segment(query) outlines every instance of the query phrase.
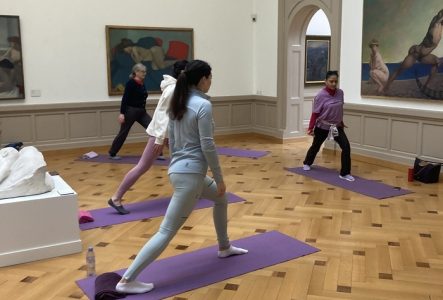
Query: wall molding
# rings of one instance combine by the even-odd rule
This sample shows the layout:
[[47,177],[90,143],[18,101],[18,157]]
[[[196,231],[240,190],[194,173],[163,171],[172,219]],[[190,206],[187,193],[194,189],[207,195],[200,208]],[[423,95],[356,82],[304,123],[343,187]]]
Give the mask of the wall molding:
[[[346,103],[344,110],[344,121],[347,126],[346,133],[351,144],[351,148],[353,153],[386,161],[407,165],[411,165],[417,156],[430,160],[439,162],[443,162],[443,144],[439,141],[443,134],[443,112],[439,111],[418,110],[409,108],[402,108],[379,106],[375,106],[364,104]],[[329,149],[340,148],[335,143],[327,142],[324,148]]]
[[[0,141],[2,145],[15,141],[22,141],[26,145],[32,145],[42,150],[51,150],[110,145],[118,130],[117,116],[119,112],[120,100],[89,102],[44,104],[3,105],[0,114]],[[443,144],[438,139],[443,136],[443,112],[379,106],[364,104],[346,103],[344,109],[346,129],[353,153],[410,166],[416,156],[443,162]],[[216,125],[215,136],[253,133],[270,137],[275,141],[284,143],[295,139],[285,136],[285,130],[278,128],[277,107],[279,101],[277,97],[258,95],[229,96],[213,97],[213,112]],[[126,143],[144,142],[148,139],[142,126],[134,125]],[[313,97],[313,94],[306,94],[304,98],[305,113],[303,122],[304,128],[308,125]],[[152,114],[158,99],[148,100],[147,110]],[[325,149],[334,149],[334,143],[326,143]],[[299,136],[297,140],[306,136]]]
[[[120,100],[86,102],[35,104],[12,104],[0,105],[0,144],[4,145],[10,142],[21,141],[26,145],[32,145],[37,147],[41,150],[52,150],[93,146],[109,145],[117,133],[119,126],[116,120],[119,112]],[[277,138],[281,138],[280,134],[276,127],[277,123],[276,112],[277,98],[272,96],[254,95],[241,95],[237,96],[221,96],[212,98],[214,118],[216,123],[215,135],[221,135],[247,133],[257,133]],[[127,139],[128,143],[146,141],[147,136],[143,128],[135,123]],[[148,98],[147,111],[152,114],[158,102],[158,98]]]

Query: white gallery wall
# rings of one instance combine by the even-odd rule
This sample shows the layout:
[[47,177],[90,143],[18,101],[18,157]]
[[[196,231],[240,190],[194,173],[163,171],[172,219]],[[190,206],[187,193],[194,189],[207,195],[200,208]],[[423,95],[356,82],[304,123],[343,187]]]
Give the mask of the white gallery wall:
[[[117,118],[121,96],[108,96],[105,37],[105,25],[155,27],[194,28],[194,53],[196,58],[207,60],[213,66],[213,83],[209,93],[214,99],[214,117],[216,124],[216,134],[256,132],[274,135],[277,121],[276,105],[277,25],[278,2],[261,0],[227,1],[130,0],[125,2],[92,0],[64,1],[43,0],[38,2],[27,0],[8,1],[0,0],[3,15],[20,15],[26,100],[0,100],[0,144],[21,140],[27,145],[37,146],[41,149],[56,149],[109,144],[118,130]],[[127,142],[146,141],[146,134],[141,126],[136,125],[131,131]],[[146,108],[152,113],[160,94],[150,94]],[[255,80],[259,83],[263,95],[256,95]],[[258,56],[263,62],[258,70],[253,70]],[[251,16],[254,12],[259,15],[257,23],[252,22]],[[31,97],[31,90],[41,93],[41,97]],[[260,51],[256,52],[254,38]],[[258,81],[254,74],[260,74]]]
[[[0,100],[0,144],[18,141],[44,149],[55,149],[110,144],[118,129],[117,118],[121,96],[108,96],[105,25],[182,28],[194,28],[194,57],[209,61],[213,68],[213,83],[209,93],[214,99],[214,118],[217,125],[216,134],[251,132],[255,127],[253,88],[253,23],[251,19],[254,0],[237,1],[233,0],[222,1],[210,0],[204,1],[152,0],[104,1],[96,0],[56,1],[44,0],[40,1],[22,0],[10,1],[0,0],[1,13],[5,15],[18,15],[20,19],[26,100]],[[141,126],[136,125],[131,131],[127,142],[146,141],[146,134]],[[150,94],[146,108],[152,113],[160,94]],[[40,91],[41,97],[31,97],[31,90]]]
[[[253,47],[252,54],[254,55],[253,66],[253,94],[277,97],[277,60],[278,26],[278,1],[260,0],[254,0],[252,13],[256,18],[256,22],[253,22]],[[312,18],[309,24],[306,34],[311,35],[321,35],[330,36],[331,32],[329,22],[323,11],[319,10]],[[319,90],[316,86],[314,89]]]
[[[43,0],[37,2],[30,0],[18,0],[12,1],[0,0],[0,5],[3,15],[16,15],[20,16],[26,99],[24,104],[41,103],[56,103],[113,100],[120,98],[108,96],[105,37],[105,25],[194,28],[194,50],[195,58],[201,58],[211,63],[214,77],[211,95],[226,96],[251,94],[253,82],[252,34],[253,26],[251,19],[253,0],[236,1],[196,0],[179,1],[175,0],[143,0],[111,1],[89,0],[63,1]],[[31,97],[31,90],[41,90],[41,97]],[[1,101],[0,105],[8,103],[24,103],[16,101]]]
[[277,97],[277,67],[278,19],[278,1],[260,0],[254,0],[253,7],[253,13],[256,17],[256,21],[253,24],[253,52],[254,57],[253,64],[253,94]]

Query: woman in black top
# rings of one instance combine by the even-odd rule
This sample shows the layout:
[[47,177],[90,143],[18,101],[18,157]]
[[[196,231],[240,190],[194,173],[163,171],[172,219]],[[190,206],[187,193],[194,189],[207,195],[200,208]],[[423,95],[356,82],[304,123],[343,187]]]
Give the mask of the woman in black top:
[[145,87],[144,82],[146,75],[146,68],[143,64],[139,63],[134,65],[129,80],[126,84],[121,104],[120,113],[118,120],[121,125],[120,130],[113,142],[110,149],[108,151],[111,159],[121,159],[117,154],[125,141],[132,126],[136,121],[146,129],[151,121],[151,117],[147,113],[145,107],[148,94]]

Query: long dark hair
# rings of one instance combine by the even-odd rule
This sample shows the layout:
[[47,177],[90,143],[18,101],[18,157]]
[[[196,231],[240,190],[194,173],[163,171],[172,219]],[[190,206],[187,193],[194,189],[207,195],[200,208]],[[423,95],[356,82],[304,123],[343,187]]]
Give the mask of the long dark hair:
[[188,61],[186,60],[181,60],[176,62],[175,62],[172,69],[172,76],[177,79],[180,74],[184,71],[185,68],[188,63]]
[[181,72],[177,79],[177,81],[173,95],[170,103],[169,112],[170,118],[173,120],[181,120],[187,109],[186,105],[189,97],[189,88],[192,86],[197,86],[203,76],[207,78],[211,75],[211,69],[210,65],[206,62],[201,60],[193,60],[187,64],[183,72]]

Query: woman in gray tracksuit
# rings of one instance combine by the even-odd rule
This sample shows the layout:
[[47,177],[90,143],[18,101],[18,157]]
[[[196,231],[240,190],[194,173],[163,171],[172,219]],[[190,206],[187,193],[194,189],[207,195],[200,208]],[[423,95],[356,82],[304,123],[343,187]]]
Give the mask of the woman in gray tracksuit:
[[[212,106],[206,94],[210,88],[212,79],[211,68],[208,63],[200,60],[194,60],[188,64],[178,78],[169,109],[170,121],[168,127],[170,152],[172,157],[168,173],[174,192],[162,223],[157,233],[143,247],[116,287],[117,291],[125,293],[146,293],[153,289],[153,284],[134,281],[140,272],[160,255],[187,219],[199,198],[205,198],[214,201],[213,217],[219,246],[218,256],[222,258],[233,255],[246,254],[247,250],[232,246],[227,235],[227,199],[225,194],[226,188],[223,178],[213,138],[213,127]],[[209,166],[213,174],[213,179],[206,175]]]

